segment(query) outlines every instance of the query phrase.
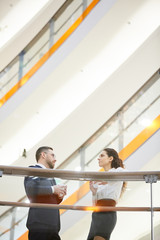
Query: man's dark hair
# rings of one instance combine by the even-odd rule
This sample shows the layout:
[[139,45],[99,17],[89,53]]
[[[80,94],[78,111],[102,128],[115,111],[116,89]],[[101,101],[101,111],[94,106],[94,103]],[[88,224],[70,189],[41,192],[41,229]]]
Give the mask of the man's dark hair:
[[43,146],[39,148],[37,149],[39,150],[37,150],[35,155],[36,159],[37,163],[40,157],[41,153],[49,150],[53,150],[53,148],[47,146]]

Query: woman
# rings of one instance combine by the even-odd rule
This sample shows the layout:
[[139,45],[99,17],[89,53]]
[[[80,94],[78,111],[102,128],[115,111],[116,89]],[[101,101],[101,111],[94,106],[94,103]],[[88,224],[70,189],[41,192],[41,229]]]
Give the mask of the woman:
[[[126,182],[120,181],[96,182],[92,181],[90,183],[90,189],[92,192],[93,200],[93,204],[97,206],[116,206],[116,204],[126,186]],[[87,240],[109,240],[112,232],[116,224],[117,218],[116,212],[93,212],[92,215],[92,220],[89,234]],[[113,172],[117,172],[124,171],[124,166],[122,161],[119,157],[117,152],[113,149],[109,148],[105,148],[101,153],[98,158],[99,166],[103,168],[105,170],[103,171]]]

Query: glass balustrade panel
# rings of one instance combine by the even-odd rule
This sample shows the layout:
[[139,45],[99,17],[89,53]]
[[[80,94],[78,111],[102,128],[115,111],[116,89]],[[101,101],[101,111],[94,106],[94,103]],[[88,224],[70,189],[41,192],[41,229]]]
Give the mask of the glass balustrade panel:
[[54,41],[57,42],[60,38],[72,25],[78,18],[82,13],[83,12],[83,8],[82,1],[81,1],[75,0],[77,1],[73,1],[62,13],[54,22]]
[[38,35],[27,47],[24,51],[24,57],[23,66],[24,64],[23,71],[23,75],[25,75],[43,56],[49,49],[49,39],[50,33],[49,24],[47,24]]
[[0,77],[0,99],[15,85],[18,83],[19,77],[18,73],[19,71],[19,57],[17,56],[12,63],[1,72]]

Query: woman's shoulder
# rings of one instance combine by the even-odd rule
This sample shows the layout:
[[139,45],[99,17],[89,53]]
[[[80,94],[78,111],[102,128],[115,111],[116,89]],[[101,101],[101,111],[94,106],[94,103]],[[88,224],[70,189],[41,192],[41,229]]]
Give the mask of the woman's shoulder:
[[120,167],[116,168],[112,168],[108,171],[111,172],[121,172],[128,171],[124,168]]

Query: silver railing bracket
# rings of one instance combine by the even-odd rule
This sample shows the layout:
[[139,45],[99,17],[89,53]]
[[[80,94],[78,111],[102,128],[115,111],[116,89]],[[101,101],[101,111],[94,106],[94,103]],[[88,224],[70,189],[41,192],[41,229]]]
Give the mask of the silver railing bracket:
[[158,178],[158,176],[153,174],[149,175],[150,174],[144,176],[144,178],[146,183],[150,183],[150,193],[151,209],[151,240],[154,240],[154,233],[153,218],[154,214],[153,207],[153,198],[152,194],[153,196],[152,189],[152,184],[157,182]]
[[2,177],[3,171],[0,170],[0,177]]
[[156,183],[158,179],[158,176],[156,175],[145,175],[144,178],[146,183]]

